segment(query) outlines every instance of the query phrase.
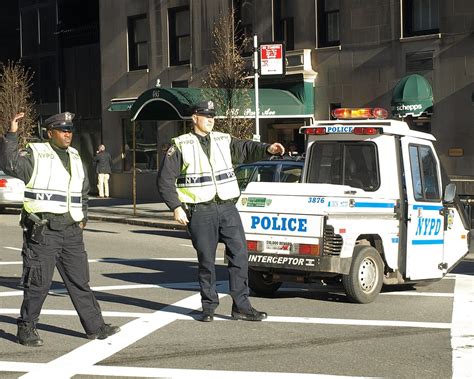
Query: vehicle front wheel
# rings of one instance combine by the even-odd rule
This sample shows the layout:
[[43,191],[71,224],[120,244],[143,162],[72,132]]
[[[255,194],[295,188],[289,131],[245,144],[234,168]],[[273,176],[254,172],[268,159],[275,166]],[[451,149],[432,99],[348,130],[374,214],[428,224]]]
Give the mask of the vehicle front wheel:
[[347,295],[352,302],[361,303],[365,304],[374,301],[380,292],[383,284],[384,263],[378,251],[371,246],[356,246],[354,250],[350,271],[348,275],[343,275],[342,282]]
[[258,295],[265,296],[269,296],[267,297],[273,296],[275,292],[279,289],[282,284],[281,282],[272,282],[271,275],[264,272],[257,271],[249,268],[248,275],[249,273],[249,288],[253,291]]

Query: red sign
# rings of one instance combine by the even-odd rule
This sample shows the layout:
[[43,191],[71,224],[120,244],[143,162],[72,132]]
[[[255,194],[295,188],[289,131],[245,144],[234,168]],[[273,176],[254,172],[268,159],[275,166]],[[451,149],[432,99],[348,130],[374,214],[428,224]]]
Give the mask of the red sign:
[[283,43],[270,43],[266,44],[260,44],[260,73],[262,76],[269,75],[274,75],[283,76],[285,73],[284,47]]

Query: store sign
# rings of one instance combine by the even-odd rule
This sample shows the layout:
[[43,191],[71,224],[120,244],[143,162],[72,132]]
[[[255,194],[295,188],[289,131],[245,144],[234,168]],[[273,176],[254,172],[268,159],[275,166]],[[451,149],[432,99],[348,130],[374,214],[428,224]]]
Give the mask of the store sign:
[[265,76],[285,76],[285,51],[283,43],[262,43],[259,48],[260,54],[260,75]]

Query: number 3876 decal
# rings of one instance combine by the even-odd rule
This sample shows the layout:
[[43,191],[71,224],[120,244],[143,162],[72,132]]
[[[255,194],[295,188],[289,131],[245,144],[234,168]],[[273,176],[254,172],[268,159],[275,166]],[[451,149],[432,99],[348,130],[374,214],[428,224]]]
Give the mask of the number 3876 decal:
[[308,199],[308,203],[322,204],[325,203],[325,198],[323,197],[309,197]]

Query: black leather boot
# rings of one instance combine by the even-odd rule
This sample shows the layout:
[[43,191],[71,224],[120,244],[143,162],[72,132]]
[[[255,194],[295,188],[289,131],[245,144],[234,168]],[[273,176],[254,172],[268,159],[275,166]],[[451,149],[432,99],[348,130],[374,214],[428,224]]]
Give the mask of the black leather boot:
[[18,330],[17,334],[18,342],[23,345],[31,347],[38,347],[43,346],[43,341],[40,337],[36,328],[35,323],[29,322],[17,321]]

